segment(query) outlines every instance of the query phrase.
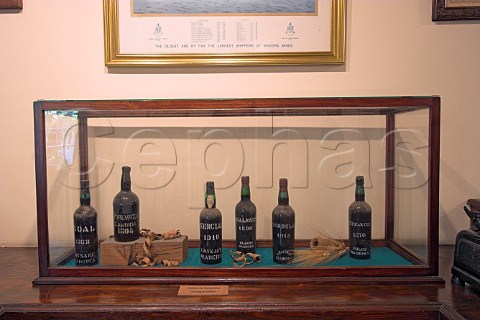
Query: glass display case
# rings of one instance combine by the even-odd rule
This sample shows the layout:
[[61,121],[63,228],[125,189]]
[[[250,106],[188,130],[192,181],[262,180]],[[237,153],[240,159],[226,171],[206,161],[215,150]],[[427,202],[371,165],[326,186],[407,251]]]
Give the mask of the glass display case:
[[[33,284],[75,283],[82,284],[135,283],[207,283],[260,282],[264,283],[349,282],[356,283],[395,282],[441,282],[438,273],[440,97],[348,97],[342,98],[296,98],[173,100],[36,101],[34,105],[39,269],[39,276]],[[79,207],[80,181],[89,181],[91,204],[96,210],[99,247],[112,240],[114,225],[112,201],[120,189],[122,166],[131,166],[131,185],[139,200],[140,227],[159,233],[177,229],[184,237],[182,248],[184,256],[179,266],[151,266],[106,264],[99,252],[100,262],[91,266],[76,266],[73,212]],[[314,264],[302,263],[277,264],[272,261],[272,211],[277,204],[279,178],[287,178],[290,204],[295,210],[295,252],[311,249],[311,240],[318,237],[333,239],[348,246],[348,207],[354,200],[356,176],[364,176],[366,200],[372,208],[371,228],[372,244],[371,258],[364,260],[353,259],[346,253],[327,263]],[[229,250],[235,251],[235,206],[240,201],[241,176],[250,176],[251,199],[257,207],[256,225],[257,253],[261,255],[261,262],[235,267]],[[223,225],[222,262],[214,265],[201,264],[199,257],[199,215],[205,204],[205,181],[215,181],[216,205],[222,213]]]

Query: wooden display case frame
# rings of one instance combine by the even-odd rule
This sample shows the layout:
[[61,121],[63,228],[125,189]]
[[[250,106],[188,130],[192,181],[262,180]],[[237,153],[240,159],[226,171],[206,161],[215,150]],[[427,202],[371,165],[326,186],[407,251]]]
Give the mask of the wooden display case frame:
[[[357,97],[335,98],[277,98],[194,100],[108,100],[86,101],[38,101],[34,103],[35,154],[37,209],[39,276],[33,284],[110,284],[115,283],[138,284],[148,283],[181,284],[256,283],[369,283],[440,283],[444,281],[438,276],[439,199],[440,119],[440,98],[435,96],[422,97]],[[81,175],[88,179],[87,119],[97,117],[204,117],[249,116],[309,116],[378,115],[385,116],[385,128],[387,133],[395,130],[395,115],[426,108],[429,114],[428,155],[428,215],[427,254],[425,259],[395,241],[394,232],[394,170],[385,170],[385,239],[375,241],[374,245],[387,246],[411,262],[411,266],[379,267],[332,267],[278,268],[210,268],[193,267],[183,268],[80,267],[59,267],[50,263],[48,220],[47,175],[45,112],[78,110],[78,124],[80,164]],[[386,140],[385,168],[394,167],[395,135],[388,133]],[[191,241],[190,246],[198,246],[198,242]],[[295,244],[304,245],[304,240]],[[224,243],[227,248],[232,243]],[[269,244],[260,242],[264,246]]]

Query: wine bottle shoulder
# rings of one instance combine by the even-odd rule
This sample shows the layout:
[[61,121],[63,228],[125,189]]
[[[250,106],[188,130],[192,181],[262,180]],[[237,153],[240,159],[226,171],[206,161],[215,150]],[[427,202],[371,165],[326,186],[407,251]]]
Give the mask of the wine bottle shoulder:
[[138,196],[134,193],[130,191],[120,191],[119,194],[118,192],[114,198],[114,203],[117,202],[134,201],[138,202],[139,200]]
[[354,201],[349,207],[349,211],[352,212],[370,212],[372,211],[370,206],[367,202],[363,201]]
[[202,218],[206,218],[211,217],[211,218],[216,217],[221,217],[221,212],[219,209],[215,208],[203,208],[200,214],[201,219]]
[[242,201],[238,202],[235,208],[235,210],[236,212],[241,211],[256,212],[256,207],[254,203],[250,200],[240,200]]
[[74,213],[74,215],[91,216],[95,216],[97,215],[97,211],[92,207],[90,206],[82,205],[76,209]]
[[289,205],[277,205],[274,209],[272,213],[272,215],[281,216],[294,216],[295,214],[295,212],[293,208]]

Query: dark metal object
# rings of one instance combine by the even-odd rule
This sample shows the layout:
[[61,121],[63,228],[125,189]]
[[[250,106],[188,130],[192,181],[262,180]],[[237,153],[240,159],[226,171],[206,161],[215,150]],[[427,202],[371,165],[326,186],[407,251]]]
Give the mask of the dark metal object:
[[451,272],[452,272],[452,282],[458,285],[464,286],[466,282],[473,286],[473,287],[480,288],[480,211],[471,211],[466,205],[464,209],[467,215],[471,220],[471,225],[470,229],[461,231],[457,234],[455,246],[454,261]]
[[470,229],[477,232],[480,230],[480,211],[473,211],[475,212],[470,211],[468,207],[464,206],[464,209],[469,218],[472,220],[473,224]]

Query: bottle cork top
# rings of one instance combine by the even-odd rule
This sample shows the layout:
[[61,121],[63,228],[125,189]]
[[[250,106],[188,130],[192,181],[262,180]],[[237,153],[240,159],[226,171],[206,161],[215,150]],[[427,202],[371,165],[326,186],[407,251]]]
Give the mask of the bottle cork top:
[[279,181],[279,186],[282,187],[287,187],[288,185],[288,180],[285,178],[281,178]]
[[[214,182],[212,181],[207,181],[206,184],[206,189],[207,193],[211,194],[215,193],[214,192]],[[210,193],[209,192],[210,190]]]
[[249,176],[242,176],[241,180],[242,182],[242,184],[249,184]]
[[122,166],[122,171],[125,172],[130,172],[131,171],[131,167],[127,166]]
[[356,184],[364,184],[364,177],[362,176],[357,176],[356,179]]

